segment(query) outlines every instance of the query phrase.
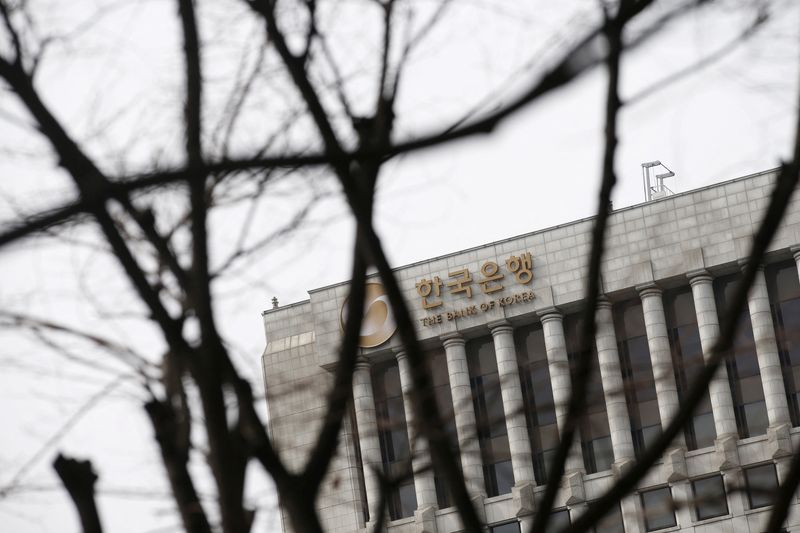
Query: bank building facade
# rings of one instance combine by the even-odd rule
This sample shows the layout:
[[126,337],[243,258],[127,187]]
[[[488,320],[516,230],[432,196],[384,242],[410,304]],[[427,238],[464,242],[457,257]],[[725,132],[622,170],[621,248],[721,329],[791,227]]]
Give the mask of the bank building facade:
[[[416,324],[446,431],[478,511],[492,533],[524,532],[543,490],[570,394],[570,361],[580,354],[577,343],[593,219],[588,218],[394,269]],[[592,357],[594,372],[587,399],[589,407],[569,458],[551,522],[553,531],[574,519],[613,484],[616,475],[667,425],[718,334],[721,311],[727,307],[775,181],[776,171],[767,171],[613,211],[609,220]],[[731,350],[687,427],[637,487],[594,528],[598,532],[764,532],[772,498],[800,444],[800,199],[794,197],[757,274]],[[372,527],[380,502],[376,470],[391,476],[412,461],[416,474],[387,495],[386,532],[459,532],[461,525],[448,494],[414,432],[413,414],[404,392],[410,389],[410,370],[378,277],[368,280],[366,312],[354,380],[352,408],[344,422],[339,448],[317,502],[324,528],[332,532],[357,532]],[[318,436],[342,333],[342,309],[347,297],[347,282],[310,291],[308,300],[263,311],[267,343],[262,359],[268,402],[270,433],[288,466],[300,469]],[[785,525],[786,531],[800,531],[797,495]],[[290,531],[289,521],[282,516],[282,527]]]

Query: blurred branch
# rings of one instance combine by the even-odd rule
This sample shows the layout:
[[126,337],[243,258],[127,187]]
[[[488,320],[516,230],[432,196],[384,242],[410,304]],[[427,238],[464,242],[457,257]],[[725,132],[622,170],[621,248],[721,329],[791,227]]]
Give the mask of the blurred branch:
[[211,528],[188,469],[189,457],[189,447],[183,441],[187,437],[181,437],[176,431],[178,424],[173,409],[168,403],[153,399],[145,405],[145,409],[152,423],[163,461],[174,497],[184,526],[187,533],[211,533]]
[[[608,218],[610,213],[611,193],[617,180],[614,165],[618,141],[617,120],[622,105],[619,95],[620,64],[623,51],[622,37],[626,21],[618,16],[613,18],[605,12],[608,44],[608,74],[605,116],[605,145],[601,181],[596,218],[593,225],[592,242],[587,277],[586,300],[579,344],[580,355],[576,369],[564,428],[561,432],[559,445],[550,470],[544,495],[539,505],[532,529],[532,533],[545,533],[568,456],[586,408],[587,394],[592,377],[593,350],[588,349],[595,337],[596,326],[595,313],[600,292],[600,270]],[[629,2],[622,2],[620,12],[629,6]]]
[[22,480],[28,473],[45,455],[52,447],[59,443],[64,436],[89,412],[103,399],[105,398],[127,379],[127,375],[121,375],[112,380],[85,401],[31,456],[17,471],[6,485],[0,489],[0,498],[4,497],[15,490]]
[[55,470],[73,500],[81,521],[83,533],[103,533],[95,501],[94,485],[97,480],[97,476],[93,470],[91,463],[87,460],[83,461],[72,459],[59,454],[53,464]]
[[47,320],[10,311],[0,311],[0,326],[42,329],[64,334],[84,340],[114,356],[137,371],[147,382],[149,378],[145,371],[153,366],[146,358],[131,348],[120,344],[97,334]]
[[684,397],[679,409],[656,440],[644,451],[638,459],[604,495],[590,505],[583,515],[573,525],[574,531],[582,531],[604,515],[621,498],[635,488],[637,482],[643,478],[684,427],[694,411],[706,394],[710,382],[734,340],[739,317],[747,305],[747,296],[765,252],[776,231],[800,178],[800,112],[797,119],[792,160],[782,164],[764,217],[752,241],[744,273],[737,286],[731,302],[722,315],[719,335],[708,359],[700,374],[694,380]]

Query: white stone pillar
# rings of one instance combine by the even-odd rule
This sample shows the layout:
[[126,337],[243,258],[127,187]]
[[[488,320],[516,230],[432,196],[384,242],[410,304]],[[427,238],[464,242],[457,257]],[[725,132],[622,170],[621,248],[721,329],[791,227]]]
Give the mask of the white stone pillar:
[[641,507],[641,503],[639,494],[635,492],[623,497],[620,501],[620,508],[623,519],[624,529],[625,533],[641,533],[645,531],[643,520],[643,511]]
[[634,452],[629,415],[626,400],[617,343],[613,321],[611,304],[606,298],[601,298],[598,302],[596,312],[596,346],[607,411],[611,439],[614,452],[615,465],[619,466],[628,461],[634,460]]
[[378,477],[375,472],[382,470],[382,463],[376,416],[373,390],[369,363],[366,359],[359,357],[353,375],[353,390],[354,408],[359,440],[369,516],[371,524],[379,516],[380,493],[380,485]]
[[528,483],[535,484],[530,443],[525,414],[525,405],[522,392],[512,328],[506,321],[489,324],[493,338],[508,438],[513,472],[516,486],[520,486]]
[[[669,423],[675,416],[679,408],[679,400],[671,356],[671,350],[667,330],[661,290],[653,283],[637,287],[642,303],[642,307],[653,373],[662,428],[666,428]],[[685,446],[684,434],[680,432],[673,443],[677,446]]]
[[485,497],[486,493],[483,471],[482,458],[477,433],[477,427],[473,401],[464,339],[457,335],[451,335],[443,338],[443,344],[445,349],[456,429],[458,438],[462,470],[469,494],[474,498]]
[[[697,321],[699,335],[704,358],[706,363],[711,355],[711,351],[719,335],[719,323],[713,286],[713,279],[706,270],[699,270],[686,274],[690,281]],[[718,440],[733,436],[738,438],[738,434],[732,396],[726,366],[723,361],[709,384],[709,396]]]
[[[571,390],[571,381],[570,368],[563,325],[563,315],[557,308],[551,307],[538,312],[542,325],[545,345],[556,416],[557,425],[559,429],[559,434],[563,434],[569,405]],[[579,437],[577,431],[565,467],[565,472],[580,471],[584,469]]]
[[414,473],[414,483],[418,510],[424,510],[429,507],[437,507],[437,502],[434,475],[431,465],[430,451],[427,440],[418,430],[415,420],[414,411],[412,403],[413,385],[411,370],[407,356],[404,351],[398,351],[396,355],[398,366],[405,415],[411,453],[412,466]]
[[770,428],[776,428],[780,426],[790,425],[790,418],[776,338],[771,313],[763,267],[759,267],[748,294],[748,302],[753,334],[761,376]]

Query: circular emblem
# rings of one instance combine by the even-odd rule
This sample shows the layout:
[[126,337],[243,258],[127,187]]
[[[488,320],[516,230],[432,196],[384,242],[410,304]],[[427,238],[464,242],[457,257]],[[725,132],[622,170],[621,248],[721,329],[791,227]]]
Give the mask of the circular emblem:
[[[366,282],[365,288],[364,314],[361,327],[358,345],[363,348],[369,348],[379,346],[391,338],[397,327],[393,313],[389,304],[388,297],[385,293],[383,286],[377,282]],[[342,306],[340,314],[340,323],[343,330],[347,320],[347,306],[348,298],[346,298]]]

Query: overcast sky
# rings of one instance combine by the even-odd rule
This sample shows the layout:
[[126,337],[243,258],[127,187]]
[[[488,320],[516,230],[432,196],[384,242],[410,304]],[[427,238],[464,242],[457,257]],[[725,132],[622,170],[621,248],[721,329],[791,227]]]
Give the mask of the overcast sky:
[[[592,215],[600,172],[604,72],[599,69],[517,115],[492,134],[393,160],[382,174],[376,211],[377,225],[395,267]],[[0,440],[0,488],[17,476],[24,490],[0,498],[0,530],[21,532],[77,531],[77,522],[49,467],[56,449],[93,460],[100,474],[102,516],[109,532],[161,531],[178,523],[167,497],[158,497],[167,490],[135,389],[102,370],[91,371],[50,351],[28,336],[0,331],[0,418],[6,424]],[[642,202],[641,162],[659,159],[677,174],[667,185],[680,192],[774,167],[788,154],[797,106],[800,5],[786,0],[760,32],[724,58],[622,110],[614,208]],[[181,141],[171,123],[180,117],[180,51],[173,2],[150,0],[111,12],[70,46],[57,47],[40,74],[40,86],[62,119],[109,167],[121,151],[135,169],[158,154],[162,161],[177,157]],[[458,4],[433,32],[405,75],[398,104],[399,136],[421,132],[459,116],[487,94],[498,94],[493,105],[514,95],[593,22],[596,2],[532,3],[475,0]],[[160,348],[157,331],[125,314],[136,309],[114,263],[97,250],[65,242],[35,241],[0,252],[0,306],[103,332],[143,350]],[[217,285],[217,316],[241,366],[258,383],[259,356],[265,345],[260,313],[275,295],[284,304],[306,299],[308,290],[346,280],[350,269],[351,223],[340,197],[321,201],[298,231],[280,238],[262,257]],[[623,101],[726,44],[752,20],[752,12],[733,9],[740,1],[686,16],[623,61]],[[17,209],[58,204],[73,193],[35,133],[18,126],[8,116],[26,118],[5,91],[0,102],[0,221],[12,220]],[[260,233],[279,230],[315,190],[337,190],[330,178],[316,174],[300,183],[291,180],[275,186],[257,219]],[[359,2],[346,2],[336,24],[343,61],[357,64],[375,52],[368,44],[371,18],[360,20]],[[102,1],[96,0],[65,8],[57,2],[34,4],[46,27],[76,28]],[[220,32],[230,14],[222,6],[204,10],[203,34],[228,42],[230,55],[249,32],[240,28],[233,37]],[[243,213],[225,211],[212,220],[216,258],[222,257]],[[112,387],[114,391],[57,436],[52,438],[91,397]],[[254,470],[253,500],[261,505],[273,501],[268,487]],[[228,76],[235,61],[215,47],[213,73]],[[78,228],[71,235],[78,239],[94,239],[92,230]],[[114,320],[100,319],[98,310],[120,313]],[[353,86],[360,106],[367,101],[362,88]],[[248,144],[247,130],[235,140]]]

